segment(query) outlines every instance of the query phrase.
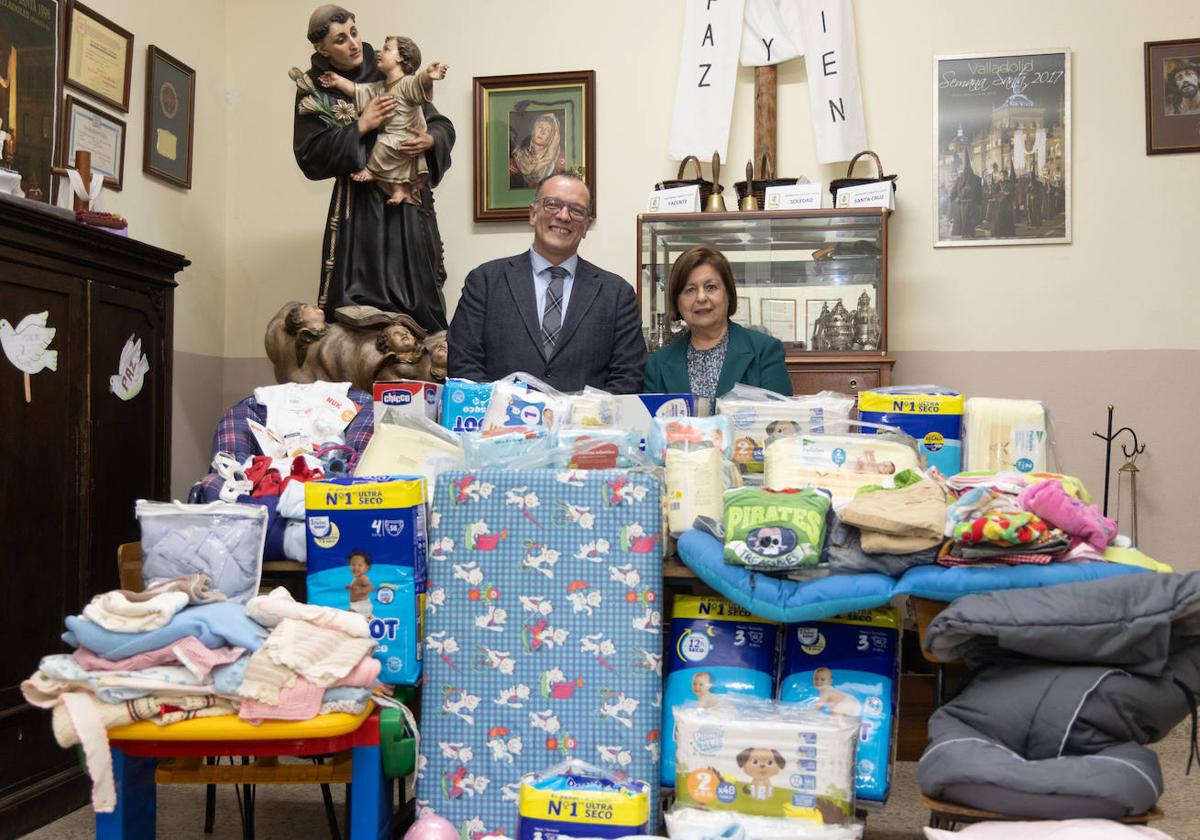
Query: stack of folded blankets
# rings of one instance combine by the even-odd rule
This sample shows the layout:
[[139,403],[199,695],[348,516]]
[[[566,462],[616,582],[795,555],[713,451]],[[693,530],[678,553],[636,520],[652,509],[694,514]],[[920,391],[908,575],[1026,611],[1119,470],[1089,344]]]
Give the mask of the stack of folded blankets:
[[283,587],[238,605],[211,589],[208,577],[193,575],[163,581],[140,593],[118,590],[96,596],[78,616],[67,617],[64,639],[75,652],[44,657],[33,675],[20,686],[28,703],[52,710],[54,736],[62,747],[82,745],[93,782],[94,809],[108,813],[116,804],[106,731],[142,719],[163,725],[194,718],[233,715],[256,725],[264,720],[305,720],[327,712],[362,713],[367,707],[380,670],[365,617],[352,612],[297,603]]
[[945,536],[949,538],[938,557],[938,562],[945,566],[992,564],[1046,564],[1057,561],[1104,560],[1106,548],[1117,538],[1117,525],[1093,506],[1085,488],[1076,481],[1062,476],[1033,482],[1018,474],[1001,474],[987,476],[955,476],[948,483],[962,493],[947,509]]

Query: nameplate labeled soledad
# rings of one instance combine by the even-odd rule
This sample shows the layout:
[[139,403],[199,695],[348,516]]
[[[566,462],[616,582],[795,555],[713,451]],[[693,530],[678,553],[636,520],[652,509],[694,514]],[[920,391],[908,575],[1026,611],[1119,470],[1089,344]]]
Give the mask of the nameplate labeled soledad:
[[895,210],[894,188],[891,180],[867,184],[837,189],[836,208],[879,207]]
[[764,209],[771,211],[786,210],[820,209],[822,205],[822,185],[817,183],[799,184],[767,187],[765,192]]
[[686,186],[654,191],[650,193],[647,205],[647,213],[678,213],[701,212],[699,185]]

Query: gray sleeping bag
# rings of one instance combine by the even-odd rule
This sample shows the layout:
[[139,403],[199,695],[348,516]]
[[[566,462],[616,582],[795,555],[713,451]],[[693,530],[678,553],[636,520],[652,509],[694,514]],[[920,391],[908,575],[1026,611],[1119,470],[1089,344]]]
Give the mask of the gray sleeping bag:
[[1195,695],[1200,693],[1200,573],[1185,575],[1140,574],[1036,589],[1014,590],[959,598],[936,618],[927,631],[926,649],[943,659],[965,657],[973,676],[965,689],[929,719],[930,742],[918,766],[918,777],[923,792],[932,798],[1010,815],[1049,819],[1110,818],[1147,812],[1162,794],[1162,777],[1156,754],[1141,745],[1159,740],[1195,710]]

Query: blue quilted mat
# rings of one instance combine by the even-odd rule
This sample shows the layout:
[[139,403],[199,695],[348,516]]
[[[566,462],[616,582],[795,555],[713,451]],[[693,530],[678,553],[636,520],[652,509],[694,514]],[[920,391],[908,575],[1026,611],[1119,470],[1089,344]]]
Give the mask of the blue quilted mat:
[[663,535],[661,485],[651,474],[620,471],[490,470],[444,472],[438,478],[430,522],[421,750],[417,792],[419,808],[432,810],[458,827],[463,840],[494,833],[516,836],[518,782],[524,773],[545,770],[570,755],[653,785],[652,802],[657,803],[661,709],[661,610]]

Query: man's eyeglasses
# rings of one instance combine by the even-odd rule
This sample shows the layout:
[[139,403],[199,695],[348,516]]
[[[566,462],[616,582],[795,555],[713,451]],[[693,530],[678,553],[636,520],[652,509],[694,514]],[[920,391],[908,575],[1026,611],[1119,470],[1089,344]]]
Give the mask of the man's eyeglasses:
[[578,221],[587,217],[588,213],[588,208],[579,204],[569,203],[553,197],[545,197],[534,202],[540,205],[545,212],[553,216],[558,214],[564,208],[566,208],[571,219]]

